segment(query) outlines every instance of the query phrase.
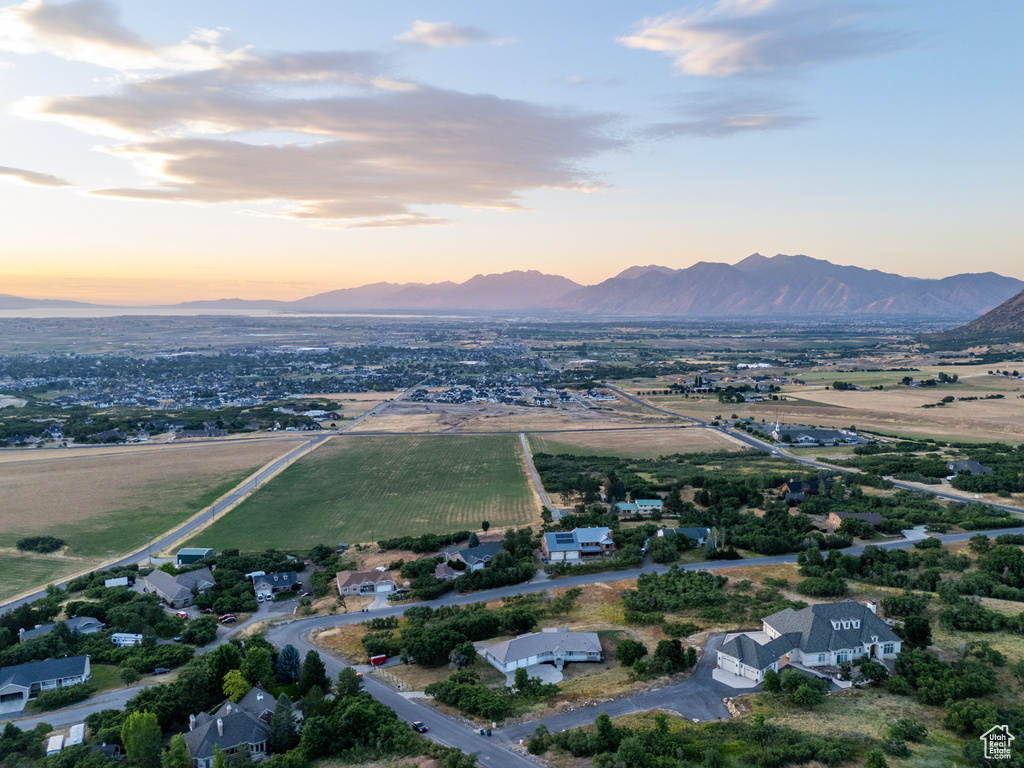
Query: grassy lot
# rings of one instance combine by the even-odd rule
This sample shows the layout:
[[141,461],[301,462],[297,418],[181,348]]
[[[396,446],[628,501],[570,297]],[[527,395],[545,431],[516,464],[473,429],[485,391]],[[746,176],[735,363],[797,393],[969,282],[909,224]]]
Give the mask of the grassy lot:
[[28,590],[42,586],[48,583],[61,581],[64,577],[99,563],[96,559],[73,558],[57,555],[39,556],[17,554],[17,550],[9,550],[0,555],[0,600],[5,600]]
[[395,536],[477,529],[484,518],[496,528],[529,524],[538,513],[526,476],[518,436],[341,436],[308,454],[261,487],[255,494],[191,540],[190,546],[260,550],[270,547],[302,550],[323,542],[366,542]]
[[106,664],[93,664],[90,666],[91,672],[91,678],[90,682],[96,687],[98,693],[125,687],[117,666]]
[[674,429],[634,429],[610,431],[583,431],[572,433],[546,434],[531,434],[529,438],[532,451],[559,454],[632,457],[639,458],[655,458],[676,453],[700,452],[737,451],[746,450],[742,444],[714,430],[695,428]]

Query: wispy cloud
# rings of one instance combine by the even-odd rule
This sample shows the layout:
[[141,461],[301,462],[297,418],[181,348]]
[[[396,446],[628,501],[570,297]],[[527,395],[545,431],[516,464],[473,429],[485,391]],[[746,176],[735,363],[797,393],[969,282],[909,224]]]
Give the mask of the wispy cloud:
[[431,22],[416,20],[411,29],[393,38],[407,44],[433,48],[457,47],[486,42],[496,42],[484,31],[473,27],[459,26],[449,22]]
[[[528,102],[441,89],[395,77],[389,58],[366,52],[301,52],[261,55],[248,49],[241,55],[219,57],[215,64],[196,71],[173,71],[127,79],[101,95],[36,97],[15,105],[15,113],[28,118],[58,121],[84,131],[118,138],[120,143],[100,149],[132,163],[149,184],[92,190],[93,195],[174,203],[263,203],[277,209],[272,215],[347,228],[433,226],[448,222],[420,209],[440,205],[522,211],[522,194],[533,189],[585,190],[602,186],[582,165],[589,158],[622,145],[608,133],[613,116],[549,108]],[[100,0],[78,0],[70,5],[94,22],[72,24],[76,36],[141,55],[152,48],[122,28]],[[57,36],[60,24],[19,19],[18,23],[33,33],[22,39],[33,51]],[[34,0],[16,7],[37,9],[43,5]]]
[[169,45],[157,45],[147,42],[120,22],[118,7],[104,0],[74,0],[64,3],[55,3],[44,0],[27,0],[0,10],[0,49],[22,54],[47,53],[69,60],[85,62],[114,69],[137,70],[169,69],[182,70],[207,69],[227,61],[243,59],[248,55],[245,48],[229,52],[221,46],[222,31],[198,29],[185,40]]
[[36,186],[49,187],[74,187],[74,184],[62,178],[52,175],[23,169],[0,166],[0,176],[17,180],[24,183]]
[[633,34],[619,38],[619,42],[628,47],[658,52],[671,56],[676,74],[705,77],[728,77],[737,75],[793,72],[824,64],[894,51],[910,44],[908,35],[875,24],[881,12],[877,5],[839,0],[718,0],[694,12],[671,14],[642,21]]
[[649,131],[650,135],[662,138],[684,136],[724,137],[739,133],[794,128],[807,124],[813,118],[800,112],[792,102],[777,97],[760,94],[729,94],[703,93],[681,98],[678,112],[680,119],[666,122],[653,126]]

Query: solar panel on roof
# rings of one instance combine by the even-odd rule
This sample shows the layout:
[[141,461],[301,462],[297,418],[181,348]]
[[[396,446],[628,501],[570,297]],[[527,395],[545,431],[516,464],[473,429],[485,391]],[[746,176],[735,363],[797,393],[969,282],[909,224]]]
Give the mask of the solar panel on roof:
[[572,543],[574,540],[574,535],[571,533],[555,533],[555,539],[557,543]]

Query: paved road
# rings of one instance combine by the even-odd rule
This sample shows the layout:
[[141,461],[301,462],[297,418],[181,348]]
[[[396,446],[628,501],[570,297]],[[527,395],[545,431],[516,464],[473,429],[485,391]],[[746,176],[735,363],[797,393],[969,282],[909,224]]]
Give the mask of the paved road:
[[[536,768],[536,764],[510,751],[508,741],[479,735],[477,731],[448,717],[433,707],[425,704],[421,700],[407,698],[367,674],[363,683],[364,689],[377,700],[394,710],[401,719],[407,722],[418,720],[428,725],[428,737],[445,745],[459,748],[468,753],[475,753],[480,763],[485,766],[520,768]],[[315,625],[304,620],[272,629],[267,638],[280,647],[290,644],[297,648],[302,656],[314,648],[308,641],[306,635]],[[335,657],[319,649],[314,649],[319,651],[331,680],[336,679],[341,670],[347,665]],[[365,620],[366,614],[349,614],[357,619]]]
[[[325,435],[318,435],[273,461],[225,497],[195,516],[178,528],[129,555],[94,570],[106,570],[139,562],[144,557],[152,553],[175,545],[189,536],[199,527],[214,519],[217,513],[229,508],[240,500],[292,460],[314,448],[331,437],[333,433]],[[45,589],[10,602],[0,607],[0,615],[22,605],[46,597]],[[57,584],[62,588],[66,586],[67,580]]]
[[550,500],[544,488],[540,477],[533,460],[532,453],[527,440],[525,433],[521,432],[519,434],[529,473],[535,489],[540,497],[544,506],[551,512],[554,519],[557,520],[561,518],[561,511]]
[[683,683],[658,689],[631,697],[603,703],[499,729],[493,735],[510,745],[530,736],[540,724],[544,724],[551,733],[591,724],[602,711],[613,717],[659,709],[677,712],[685,717],[702,721],[730,717],[729,713],[721,700],[753,689],[737,690],[714,680],[712,674],[717,662],[717,652],[726,635],[719,634],[710,636],[693,674]]

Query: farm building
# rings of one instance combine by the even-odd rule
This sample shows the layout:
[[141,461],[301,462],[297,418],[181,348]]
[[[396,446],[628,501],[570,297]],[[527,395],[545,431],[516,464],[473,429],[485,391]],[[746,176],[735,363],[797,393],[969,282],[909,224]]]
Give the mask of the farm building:
[[299,575],[294,572],[283,572],[257,575],[253,577],[254,588],[257,599],[262,600],[272,599],[273,595],[288,591],[296,590],[300,585]]
[[[104,623],[93,617],[71,618],[63,622],[72,633],[84,635],[97,633],[104,628]],[[48,623],[39,625],[30,630],[23,629],[19,630],[19,641],[23,642],[38,637],[48,634],[56,628],[57,623]]]
[[176,555],[176,566],[191,565],[204,560],[215,555],[214,550],[209,548],[181,548]]
[[571,632],[564,628],[545,628],[541,632],[524,634],[510,640],[483,647],[480,651],[485,660],[501,672],[509,672],[521,667],[526,667],[542,663],[551,662],[560,670],[566,662],[580,661],[585,662],[602,662],[602,651],[599,636],[594,632]]
[[875,659],[894,659],[901,650],[901,640],[886,623],[877,617],[872,607],[849,600],[837,603],[812,605],[799,611],[788,608],[763,618],[763,633],[744,633],[730,639],[718,649],[718,667],[727,672],[760,682],[768,669],[778,670],[781,659],[788,654],[790,662],[809,667],[834,665],[865,656]]
[[48,660],[0,668],[0,714],[8,714],[20,712],[30,698],[43,691],[47,691],[88,681],[91,676],[90,659],[88,655]]
[[497,553],[503,551],[503,543],[498,541],[461,549],[451,548],[445,552],[446,562],[459,561],[464,562],[468,570],[480,570],[486,567]]
[[200,594],[212,588],[215,584],[212,572],[207,568],[172,576],[159,569],[142,578],[142,593],[155,593],[166,603],[174,608],[182,608],[192,604],[194,591]]
[[397,587],[394,577],[386,571],[353,572],[340,572],[336,577],[340,595],[354,595],[371,594],[396,591]]
[[560,532],[546,533],[542,541],[542,554],[549,562],[580,562],[587,560],[610,558],[614,553],[614,543],[610,529],[606,527],[597,527],[593,528],[577,528],[570,532]]

